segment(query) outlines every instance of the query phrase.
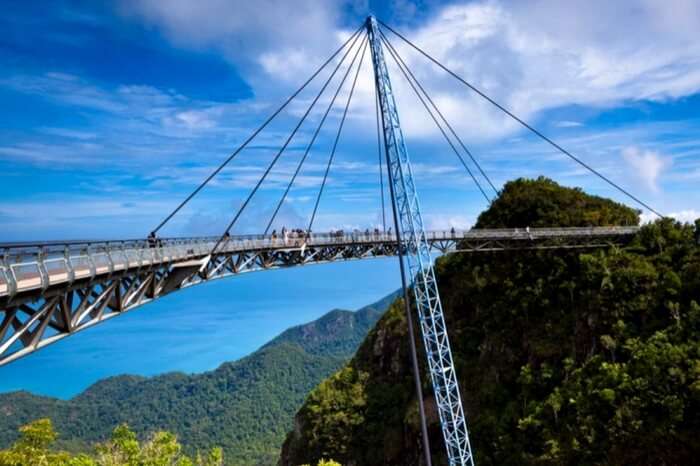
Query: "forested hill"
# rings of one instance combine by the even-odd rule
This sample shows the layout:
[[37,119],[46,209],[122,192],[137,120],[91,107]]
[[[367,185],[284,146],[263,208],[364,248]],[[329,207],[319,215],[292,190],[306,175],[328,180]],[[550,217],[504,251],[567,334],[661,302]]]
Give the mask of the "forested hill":
[[[645,226],[628,247],[589,251],[534,251],[448,255],[438,259],[436,270],[477,465],[696,465],[700,448],[700,219],[692,227],[667,219]],[[332,457],[346,465],[422,465],[417,408],[410,370],[406,324],[400,302],[394,303],[367,337],[350,363],[312,391],[296,417],[295,428],[287,437],[280,462],[283,466],[310,463],[321,457]],[[621,205],[560,186],[547,179],[508,182],[500,196],[479,219],[479,227],[526,226],[511,223],[512,216],[531,226],[605,225],[636,222],[638,213]],[[432,392],[423,366],[423,381],[434,464],[447,464]]]
[[310,390],[344,364],[352,355],[367,333],[395,297],[391,296],[355,312],[334,310],[313,322],[289,329],[251,355],[236,362],[224,363],[214,371],[191,375],[171,373],[153,377],[121,376],[109,378],[98,382],[76,397],[67,401],[19,392],[0,395],[0,448],[6,447],[17,437],[17,427],[38,418],[50,417],[61,434],[57,446],[76,451],[108,438],[116,425],[125,422],[141,436],[156,430],[166,430],[175,433],[188,451],[207,450],[215,446],[223,447],[226,464],[275,464],[286,432],[291,428],[293,416]]

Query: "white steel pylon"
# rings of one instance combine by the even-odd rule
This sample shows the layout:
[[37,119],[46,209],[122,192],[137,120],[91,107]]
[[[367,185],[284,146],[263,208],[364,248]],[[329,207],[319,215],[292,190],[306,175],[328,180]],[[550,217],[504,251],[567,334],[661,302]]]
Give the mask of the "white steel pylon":
[[371,48],[376,87],[379,97],[386,155],[397,224],[409,266],[409,272],[416,300],[421,330],[444,439],[450,466],[474,466],[465,418],[441,303],[435,277],[429,245],[427,241],[411,168],[400,125],[398,113],[384,56],[376,18],[371,16],[366,19]]

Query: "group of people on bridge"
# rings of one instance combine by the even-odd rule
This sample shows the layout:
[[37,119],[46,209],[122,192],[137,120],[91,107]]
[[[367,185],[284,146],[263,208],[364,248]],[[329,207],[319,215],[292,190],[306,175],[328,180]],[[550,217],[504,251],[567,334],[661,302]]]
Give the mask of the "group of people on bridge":
[[366,237],[373,236],[378,237],[382,235],[392,235],[392,229],[390,228],[385,231],[380,230],[379,228],[375,228],[371,231],[368,227],[364,232],[358,229],[354,229],[349,235],[343,230],[331,230],[329,233],[330,237],[337,238],[342,238],[346,236],[353,236],[355,237],[364,235]]
[[[288,239],[307,239],[311,237],[311,230],[304,230],[300,228],[293,229],[287,230],[286,227],[282,227],[281,232],[281,236],[285,241]],[[270,237],[274,240],[278,238],[277,230],[273,230]]]
[[[300,243],[296,240],[303,240],[304,243],[311,238],[312,234],[311,230],[305,230],[300,228],[288,229],[283,226],[279,234],[275,228],[269,236],[273,240],[280,238],[286,242]],[[332,230],[327,234],[332,238],[359,237],[361,236],[370,237],[379,237],[383,235],[390,236],[394,233],[391,227],[386,230],[380,230],[378,227],[371,230],[368,227],[364,232],[358,228],[349,233],[341,229],[336,230]],[[151,232],[147,238],[148,248],[158,248],[163,247],[163,240],[157,236],[155,232]],[[228,241],[232,238],[229,232],[225,232],[222,236],[222,241]],[[455,237],[456,232],[453,226],[450,230],[451,237]],[[529,227],[526,229],[529,234]]]

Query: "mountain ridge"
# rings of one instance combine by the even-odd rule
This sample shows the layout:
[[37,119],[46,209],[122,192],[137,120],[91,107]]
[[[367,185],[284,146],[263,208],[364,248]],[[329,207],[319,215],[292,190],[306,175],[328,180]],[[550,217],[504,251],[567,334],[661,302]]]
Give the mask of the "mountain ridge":
[[108,377],[97,381],[72,398],[65,400],[19,391],[0,394],[0,448],[8,446],[16,437],[17,427],[37,418],[50,417],[61,434],[57,447],[84,452],[93,442],[104,440],[119,423],[127,422],[142,438],[149,432],[162,429],[176,433],[187,451],[203,450],[215,445],[223,447],[227,464],[274,464],[285,432],[291,425],[293,414],[311,388],[347,361],[396,293],[392,293],[379,301],[356,311],[334,309],[313,321],[289,328],[252,353],[235,361],[224,362],[213,370],[192,374],[176,371],[149,377],[125,374]]

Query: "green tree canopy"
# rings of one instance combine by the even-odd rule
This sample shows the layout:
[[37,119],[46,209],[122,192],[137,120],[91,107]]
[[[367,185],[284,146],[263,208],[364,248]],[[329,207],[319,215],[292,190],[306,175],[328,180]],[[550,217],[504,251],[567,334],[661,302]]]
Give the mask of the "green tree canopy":
[[53,451],[51,447],[57,436],[49,419],[40,419],[20,428],[21,435],[12,447],[6,450],[0,450],[0,466],[223,466],[223,456],[220,448],[215,448],[203,455],[199,454],[193,459],[183,454],[181,446],[174,435],[168,432],[155,432],[145,442],[139,442],[134,432],[125,425],[121,425],[115,428],[109,441],[96,446],[96,454],[92,456],[83,454],[73,455],[63,451]]
[[[693,225],[662,219],[644,226],[629,245],[588,251],[523,251],[446,255],[437,261],[436,272],[476,462],[479,466],[695,465],[700,454],[700,315],[700,221]],[[394,304],[367,337],[343,374],[367,374],[361,378],[331,377],[314,391],[296,417],[295,430],[288,435],[281,459],[284,466],[319,460],[320,453],[357,466],[420,464],[420,435],[403,311]],[[501,196],[479,219],[479,227],[568,226],[618,224],[637,217],[634,210],[542,179],[509,182]],[[435,464],[446,464],[441,430],[423,357],[421,360],[429,432]],[[345,428],[313,415],[332,419],[339,410],[364,420]],[[341,401],[353,392],[362,394],[363,404],[351,407]]]
[[623,225],[637,225],[639,221],[639,212],[619,203],[600,197],[587,194],[578,188],[566,188],[545,177],[540,177],[534,180],[522,178],[508,182],[490,208],[479,216],[476,224],[477,228],[565,227],[606,226]]

